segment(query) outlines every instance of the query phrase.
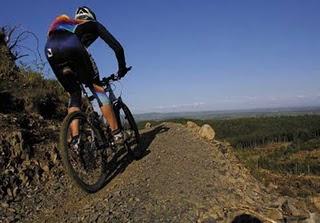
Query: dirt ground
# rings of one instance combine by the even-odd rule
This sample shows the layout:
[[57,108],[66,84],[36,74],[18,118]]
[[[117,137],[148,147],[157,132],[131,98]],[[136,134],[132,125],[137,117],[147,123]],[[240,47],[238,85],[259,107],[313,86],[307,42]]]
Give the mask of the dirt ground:
[[5,218],[4,222],[208,222],[231,222],[236,216],[240,216],[236,222],[259,222],[258,220],[241,221],[242,214],[248,214],[255,217],[263,222],[315,222],[320,219],[314,206],[301,200],[281,196],[272,188],[265,187],[253,177],[234,155],[231,147],[227,144],[216,141],[206,141],[200,138],[195,132],[183,125],[171,123],[164,123],[141,132],[142,138],[141,146],[146,147],[147,151],[141,160],[132,160],[126,156],[116,164],[114,174],[110,176],[108,184],[95,194],[87,194],[71,182],[61,164],[52,167],[46,181],[31,191],[19,202],[11,202],[9,206],[5,206],[3,213],[14,212],[13,218]]

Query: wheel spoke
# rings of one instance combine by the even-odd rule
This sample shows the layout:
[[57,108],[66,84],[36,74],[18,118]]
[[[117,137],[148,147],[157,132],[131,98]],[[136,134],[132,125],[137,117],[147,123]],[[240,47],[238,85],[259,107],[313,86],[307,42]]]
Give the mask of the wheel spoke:
[[[105,165],[106,156],[105,149],[101,149],[99,145],[105,144],[104,142],[100,142],[101,137],[99,129],[90,122],[85,114],[81,112],[76,112],[68,115],[64,121],[60,137],[60,145],[62,145],[62,155],[65,167],[73,180],[83,189],[90,192],[93,192],[99,189],[103,183],[105,176]],[[78,123],[78,126],[71,126],[71,123]]]

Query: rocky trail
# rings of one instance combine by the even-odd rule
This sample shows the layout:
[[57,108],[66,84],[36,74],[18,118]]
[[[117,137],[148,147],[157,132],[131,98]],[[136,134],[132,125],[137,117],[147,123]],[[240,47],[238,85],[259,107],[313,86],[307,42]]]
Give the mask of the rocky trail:
[[[36,155],[26,164],[22,157],[25,152],[21,151],[18,157],[20,161],[12,165],[13,171],[10,176],[18,176],[18,179],[9,181],[8,185],[2,187],[0,214],[0,222],[204,222],[208,223],[225,222],[320,222],[318,211],[314,205],[306,200],[299,200],[289,197],[280,197],[273,187],[265,187],[258,182],[233,154],[230,144],[213,140],[209,141],[202,139],[194,129],[176,123],[165,123],[142,131],[142,141],[141,145],[148,148],[143,158],[139,160],[132,160],[126,156],[117,164],[115,174],[111,176],[107,185],[97,193],[87,194],[73,184],[65,173],[56,148],[57,130],[56,123],[46,123],[46,127],[38,137],[38,141],[32,142],[33,153],[42,154],[42,157]],[[7,147],[15,148],[15,145],[22,145],[22,139],[15,144],[9,145],[8,138],[12,137],[12,133],[1,138],[2,152]],[[26,185],[19,177],[27,168],[33,170],[33,178],[29,177]],[[31,128],[24,126],[17,129],[6,129],[6,132],[18,131],[33,133]],[[34,127],[44,121],[38,120],[33,123]],[[3,173],[2,178],[7,180],[8,174]],[[13,196],[15,185],[20,185]],[[3,116],[1,121],[8,122]],[[51,138],[48,141],[45,136]]]

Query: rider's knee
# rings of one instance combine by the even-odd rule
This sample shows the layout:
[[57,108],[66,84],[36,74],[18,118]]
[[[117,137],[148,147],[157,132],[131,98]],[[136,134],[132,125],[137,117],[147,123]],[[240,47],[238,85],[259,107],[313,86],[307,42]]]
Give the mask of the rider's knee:
[[110,105],[111,103],[111,102],[104,89],[104,88],[96,84],[94,84],[94,90],[98,99],[98,101],[100,105],[100,107],[104,105]]

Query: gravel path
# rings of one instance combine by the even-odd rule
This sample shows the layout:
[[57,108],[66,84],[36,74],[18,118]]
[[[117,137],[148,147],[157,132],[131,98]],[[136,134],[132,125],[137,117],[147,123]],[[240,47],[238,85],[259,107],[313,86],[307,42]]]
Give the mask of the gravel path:
[[125,157],[120,163],[118,172],[103,189],[94,194],[87,194],[71,183],[68,176],[64,175],[63,170],[58,168],[54,171],[61,175],[52,179],[52,183],[47,183],[43,190],[36,195],[38,202],[31,198],[29,204],[27,200],[24,205],[32,207],[31,214],[22,222],[208,222],[231,222],[235,217],[244,213],[250,214],[259,218],[264,222],[282,222],[284,217],[293,220],[287,222],[303,222],[309,215],[300,204],[288,198],[283,198],[261,185],[238,160],[233,154],[230,147],[226,144],[217,141],[208,142],[199,138],[196,133],[180,124],[166,123],[142,132],[142,145],[148,148],[147,152],[142,159],[135,161],[129,160]]

